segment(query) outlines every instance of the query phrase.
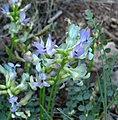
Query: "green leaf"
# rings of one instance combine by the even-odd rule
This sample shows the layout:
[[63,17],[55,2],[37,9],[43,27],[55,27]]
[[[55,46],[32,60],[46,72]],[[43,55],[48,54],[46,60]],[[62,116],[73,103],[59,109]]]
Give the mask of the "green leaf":
[[84,115],[80,115],[79,118],[81,120],[86,120],[86,116]]
[[73,24],[72,23],[69,27],[69,37],[73,39],[75,39],[78,35],[79,31],[79,27],[77,25]]
[[87,21],[87,23],[89,26],[93,26],[94,25],[92,21]]
[[111,49],[110,48],[106,48],[104,51],[107,53],[110,53],[111,51]]
[[86,19],[88,19],[88,20],[93,18],[93,14],[90,9],[87,9],[86,11],[85,9]]
[[75,98],[79,101],[82,101],[83,100],[83,96],[81,95],[80,95]]
[[88,115],[87,120],[94,120],[94,116],[92,115]]
[[100,46],[96,46],[98,47],[95,49],[99,51],[103,49],[102,45],[98,45]]
[[108,90],[107,93],[108,96],[112,96],[113,94],[113,90]]
[[100,55],[98,58],[99,60],[103,60],[105,58],[104,54]]
[[78,110],[81,111],[85,111],[85,106],[83,105],[79,105]]
[[6,72],[5,68],[0,65],[0,72],[4,75],[5,75],[7,71]]
[[80,90],[80,88],[78,87],[74,87],[74,91],[77,92],[81,91]]
[[85,100],[89,99],[90,95],[88,92],[83,95],[84,100]]
[[89,111],[93,108],[93,105],[89,103],[89,104],[86,105],[86,110]]
[[109,57],[109,59],[108,57],[106,61],[112,63],[113,62],[113,58]]
[[86,87],[85,85],[81,87],[82,92],[83,91],[87,88]]
[[104,45],[107,45],[108,41],[105,40],[101,42],[103,46]]

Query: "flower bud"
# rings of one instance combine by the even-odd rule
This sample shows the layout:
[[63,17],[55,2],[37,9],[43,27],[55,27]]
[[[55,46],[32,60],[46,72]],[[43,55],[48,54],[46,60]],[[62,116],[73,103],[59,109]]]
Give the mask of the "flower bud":
[[0,95],[7,94],[8,93],[7,90],[2,90],[4,91],[0,91]]
[[54,81],[50,80],[48,81],[47,82],[51,85],[55,84],[54,83]]
[[1,90],[2,89],[6,89],[7,87],[4,85],[0,85]]
[[10,81],[9,79],[6,84],[7,88],[10,88],[12,83],[11,79]]

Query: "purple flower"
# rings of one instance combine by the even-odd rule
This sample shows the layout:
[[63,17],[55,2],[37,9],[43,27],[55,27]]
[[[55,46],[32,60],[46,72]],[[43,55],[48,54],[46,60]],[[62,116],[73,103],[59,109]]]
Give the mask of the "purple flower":
[[9,5],[7,2],[5,5],[4,3],[3,9],[2,9],[4,13],[8,13],[9,11],[10,6]]
[[26,14],[24,10],[20,12],[20,23],[28,23],[30,20],[30,18],[26,18]]
[[78,43],[81,42],[83,43],[88,41],[88,40],[90,36],[90,28],[86,29],[88,30],[84,29],[80,30],[80,40],[79,38]]
[[77,57],[81,56],[84,52],[84,48],[82,44],[80,43],[76,45],[75,46],[72,51],[71,56],[72,57]]
[[90,36],[90,30],[89,27],[86,31],[86,29],[82,29],[80,32],[80,38],[77,43],[73,48],[72,52],[71,53],[71,57],[78,57],[82,55],[83,54],[84,54],[86,48],[85,47],[88,42],[88,40]]
[[8,101],[12,104],[12,112],[16,112],[18,103],[18,101],[17,103],[18,97],[14,96],[13,96],[9,98],[8,97]]
[[32,86],[37,87],[38,87],[42,88],[43,86],[48,87],[50,87],[50,84],[49,84],[45,81],[47,77],[45,73],[39,72],[39,81],[32,83]]
[[41,40],[41,44],[37,43],[39,42],[34,42],[34,44],[33,44],[37,49],[34,53],[38,55],[41,54],[47,54],[51,57],[55,52],[54,46],[56,41],[53,42],[51,38],[51,34],[50,36],[49,34],[45,47],[42,39]]

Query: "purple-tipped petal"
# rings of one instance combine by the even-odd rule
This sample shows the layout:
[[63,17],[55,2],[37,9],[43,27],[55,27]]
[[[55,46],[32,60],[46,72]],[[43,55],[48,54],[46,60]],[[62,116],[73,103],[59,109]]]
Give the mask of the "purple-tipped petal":
[[10,7],[8,3],[4,4],[3,8],[3,12],[9,12],[9,9]]
[[39,72],[39,79],[46,80],[47,79],[47,75],[45,73],[41,72]]
[[17,108],[16,104],[14,104],[12,108],[12,112],[16,112]]
[[43,85],[46,87],[50,87],[50,84],[46,83],[48,82],[43,81]]
[[22,23],[26,17],[26,14],[24,10],[20,12],[20,22]]
[[37,87],[39,87],[41,83],[39,81],[37,82],[32,83],[32,86]]
[[24,9],[27,10],[31,7],[31,4],[27,4],[29,5],[26,5]]
[[80,42],[86,41],[86,29],[82,29],[81,31],[80,29]]
[[32,53],[38,56],[40,54],[41,54],[40,50],[36,50]]
[[83,43],[87,41],[88,41],[88,40],[90,36],[90,28],[86,29],[88,30],[84,29],[80,30],[80,40],[79,38],[78,43],[81,43],[79,42]]
[[37,42],[34,42],[33,46],[34,46],[39,50],[34,51],[34,54],[35,52],[38,56],[38,54],[42,54],[46,53],[46,49]]
[[41,50],[43,49],[43,45],[42,47],[38,42],[34,42],[33,45],[34,46],[38,49]]
[[23,20],[23,24],[24,22],[25,24],[29,22],[30,20],[30,18],[27,18]]
[[18,97],[14,96],[11,97],[7,99],[9,100],[9,101],[12,105],[12,112],[16,112],[17,108],[18,101],[17,103]]
[[9,98],[8,99],[10,103],[17,102],[18,98],[19,97],[13,96]]
[[56,42],[56,41],[53,42],[51,38],[51,35],[49,34],[46,44],[47,54],[51,55],[50,56],[50,57],[54,54],[55,50],[54,51],[54,46]]
[[84,48],[81,43],[79,44],[77,44],[74,48],[72,52],[72,56],[70,57],[77,57],[81,56],[84,52]]
[[27,61],[31,60],[30,59],[30,57],[28,56],[23,56],[23,58]]
[[49,34],[46,44],[46,48],[49,49],[52,47],[52,42],[51,35]]

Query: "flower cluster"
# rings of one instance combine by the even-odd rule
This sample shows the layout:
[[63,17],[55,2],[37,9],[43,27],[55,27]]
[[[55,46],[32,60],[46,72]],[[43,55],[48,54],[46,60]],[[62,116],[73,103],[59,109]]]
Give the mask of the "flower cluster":
[[[25,13],[31,6],[31,4],[26,5],[23,9],[17,9],[17,12],[16,9],[13,8],[19,8],[20,6],[18,5],[21,5],[21,1],[19,0],[8,0],[8,3],[4,4],[3,8],[1,8],[3,13],[4,14],[9,17],[10,17],[12,21],[17,21],[21,23],[28,23],[30,20],[30,18],[26,18],[26,13]],[[19,13],[19,16],[15,16],[13,15],[16,14],[14,15],[18,15],[16,13]],[[10,6],[12,10],[11,12],[10,10]],[[14,14],[11,14],[13,11],[14,13]],[[18,18],[20,19],[15,19]]]
[[[33,93],[29,93],[29,89],[31,91],[40,89],[40,100],[44,100],[44,96],[43,95],[45,91],[44,88],[47,88],[52,87],[52,90],[50,94],[50,99],[48,103],[48,112],[50,113],[51,100],[53,99],[53,92],[56,93],[54,89],[55,88],[57,84],[62,84],[60,83],[66,84],[67,81],[71,79],[74,80],[79,80],[81,84],[78,85],[82,86],[83,84],[83,79],[86,79],[90,77],[90,73],[87,73],[87,69],[86,65],[82,61],[87,58],[90,60],[93,59],[92,49],[90,47],[92,43],[93,39],[90,35],[90,28],[79,28],[79,26],[73,23],[69,24],[69,28],[67,34],[66,42],[61,44],[60,46],[56,45],[56,40],[53,40],[50,34],[49,33],[48,37],[46,41],[44,41],[42,36],[38,38],[38,43],[37,41],[33,42],[32,47],[33,47],[33,51],[31,52],[28,47],[23,44],[28,51],[23,52],[24,57],[20,59],[25,62],[24,68],[27,69],[29,66],[29,72],[31,68],[33,72],[29,73],[22,73],[20,80],[17,77],[17,70],[16,68],[21,66],[18,64],[14,64],[10,62],[9,63],[4,65],[4,67],[0,65],[0,71],[5,77],[6,81],[5,85],[0,85],[0,90],[1,88],[0,94],[5,94],[9,95],[8,100],[11,105],[11,110],[14,114],[17,113],[19,107],[26,104],[29,99],[31,98],[32,94]],[[13,38],[12,42],[14,46],[16,41],[21,40],[22,44],[23,43],[28,39],[30,35],[25,31],[24,35],[23,37],[17,38],[19,32],[26,24],[27,26],[31,19],[26,17],[26,12],[31,6],[31,4],[26,5],[23,9],[20,9],[21,1],[19,0],[8,0],[8,3],[4,4],[2,11],[6,16],[10,17],[11,21],[11,24],[9,28],[9,32]],[[18,97],[19,93],[25,91],[24,93],[25,95],[26,91],[27,89],[29,94],[27,94],[24,98],[24,99]],[[40,101],[42,106],[44,102],[45,101]],[[33,35],[34,39],[37,36]],[[42,90],[44,90],[43,93],[42,92],[41,94]],[[74,63],[75,62],[74,66],[72,63]],[[11,48],[12,52],[13,48]],[[10,56],[11,58],[11,52]],[[34,66],[36,67],[31,67]]]

